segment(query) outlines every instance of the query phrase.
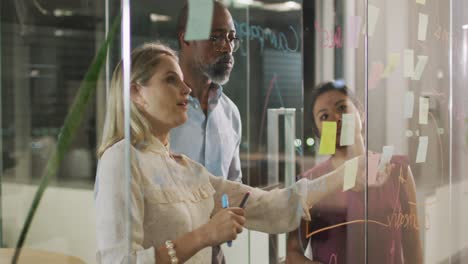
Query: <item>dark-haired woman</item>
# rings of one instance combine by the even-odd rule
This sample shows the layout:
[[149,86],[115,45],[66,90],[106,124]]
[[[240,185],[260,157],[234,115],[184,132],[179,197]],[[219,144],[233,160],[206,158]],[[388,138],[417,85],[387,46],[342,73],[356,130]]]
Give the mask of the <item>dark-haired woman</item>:
[[[415,184],[408,160],[405,156],[394,155],[386,168],[391,176],[382,186],[368,189],[367,244],[368,263],[417,264],[422,263],[422,252],[419,234],[419,226],[415,204],[416,200]],[[304,222],[299,230],[290,233],[288,241],[288,263],[353,263],[360,264],[365,263],[365,198],[364,193],[345,191],[329,194],[311,209],[310,214],[313,220],[308,223]],[[323,121],[337,122],[336,152],[328,159],[305,172],[300,176],[312,179],[319,178],[340,166],[352,158],[366,154],[366,150],[362,133],[363,121],[363,112],[359,104],[354,98],[351,91],[342,82],[326,82],[317,86],[311,97],[311,106],[313,131],[317,137],[321,137]],[[355,122],[354,144],[343,146],[340,142],[340,136],[343,114],[353,114]],[[368,152],[369,159],[378,153]],[[308,254],[304,254],[304,247],[307,247]]]

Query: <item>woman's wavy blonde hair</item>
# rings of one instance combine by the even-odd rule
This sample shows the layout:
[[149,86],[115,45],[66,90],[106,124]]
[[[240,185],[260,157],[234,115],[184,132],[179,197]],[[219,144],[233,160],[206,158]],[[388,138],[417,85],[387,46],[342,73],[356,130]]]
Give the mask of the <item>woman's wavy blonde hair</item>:
[[[123,85],[122,61],[120,61],[114,71],[107,99],[106,115],[104,124],[104,128],[101,144],[96,152],[99,159],[107,149],[117,142],[124,138],[124,118]],[[158,66],[161,62],[162,56],[169,56],[178,61],[177,53],[167,46],[158,42],[145,44],[133,50],[131,54],[131,67],[130,80],[131,84],[146,85],[156,71]],[[130,123],[131,137],[131,143],[135,146],[143,142],[152,142],[151,124],[131,100],[131,119]]]

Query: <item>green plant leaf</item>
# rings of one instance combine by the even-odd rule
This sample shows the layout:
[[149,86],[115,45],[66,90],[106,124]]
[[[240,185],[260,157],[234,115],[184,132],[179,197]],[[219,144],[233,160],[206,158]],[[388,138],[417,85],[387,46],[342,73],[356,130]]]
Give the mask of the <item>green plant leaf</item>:
[[51,155],[47,162],[45,169],[44,169],[40,183],[35,195],[19,237],[13,258],[11,263],[16,264],[33,219],[43,195],[48,185],[50,178],[56,174],[59,165],[63,159],[65,154],[69,149],[71,143],[79,127],[91,96],[96,89],[98,79],[102,68],[106,60],[108,48],[114,38],[121,21],[120,15],[115,18],[110,31],[106,39],[99,49],[82,82],[79,87],[78,92],[66,117],[58,138],[57,147]]

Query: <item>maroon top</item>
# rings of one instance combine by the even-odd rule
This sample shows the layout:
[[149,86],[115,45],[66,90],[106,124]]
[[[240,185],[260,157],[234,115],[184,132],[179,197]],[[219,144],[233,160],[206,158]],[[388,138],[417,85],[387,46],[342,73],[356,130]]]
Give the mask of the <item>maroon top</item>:
[[[368,244],[368,263],[381,263],[402,264],[402,228],[390,223],[393,213],[407,214],[409,210],[407,195],[403,187],[399,185],[400,170],[402,178],[406,179],[408,163],[406,156],[393,156],[391,162],[396,165],[392,172],[390,179],[381,187],[368,189]],[[364,222],[358,222],[344,225],[320,232],[310,237],[313,256],[314,260],[325,264],[332,263],[342,264],[347,263],[364,264],[365,253],[364,249],[365,241]],[[309,233],[319,229],[351,221],[365,219],[364,192],[356,192],[350,191],[334,193],[327,196],[311,209],[312,220],[309,226]],[[333,170],[331,160],[328,160],[303,173],[301,177],[306,177],[311,179],[319,177]],[[337,261],[332,261],[335,257]],[[384,226],[379,223],[390,226]]]

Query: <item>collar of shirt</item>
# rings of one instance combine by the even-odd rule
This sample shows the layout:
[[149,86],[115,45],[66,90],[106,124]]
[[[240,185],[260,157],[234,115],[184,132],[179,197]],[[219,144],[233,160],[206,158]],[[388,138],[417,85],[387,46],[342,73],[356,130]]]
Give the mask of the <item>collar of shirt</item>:
[[[209,91],[208,100],[209,109],[213,109],[217,104],[222,94],[223,90],[222,86],[217,84],[212,83],[212,84]],[[189,94],[189,102],[194,108],[198,108],[200,107],[200,103],[198,99],[198,98],[190,96]]]
[[169,139],[167,145],[165,145],[157,138],[153,136],[152,136],[149,143],[147,140],[140,143],[138,143],[136,147],[139,149],[145,148],[156,153],[166,154],[170,155],[170,150],[169,152],[170,146]]

